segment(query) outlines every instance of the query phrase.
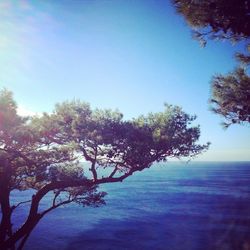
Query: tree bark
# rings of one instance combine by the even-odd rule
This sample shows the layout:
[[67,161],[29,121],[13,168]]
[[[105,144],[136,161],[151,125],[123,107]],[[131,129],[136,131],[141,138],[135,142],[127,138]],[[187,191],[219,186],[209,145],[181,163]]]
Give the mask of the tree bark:
[[[18,241],[24,238],[31,233],[42,217],[40,214],[37,214],[31,217],[29,216],[28,218],[22,227],[15,232],[11,237],[6,240],[5,241],[1,246],[1,250],[5,250],[10,249],[14,246],[15,246]],[[19,243],[22,244],[22,243],[23,242]]]
[[4,242],[7,237],[11,237],[12,233],[11,214],[11,210],[9,198],[10,192],[8,189],[8,187],[3,186],[5,185],[0,185],[0,191],[1,189],[0,198],[1,207],[2,217],[0,227],[0,246],[2,242]]
[[[126,178],[131,175],[136,171],[140,171],[142,169],[136,168],[131,170],[123,175],[118,177],[111,177],[103,178],[95,180],[88,180],[66,181],[57,181],[50,183],[46,185],[35,194],[32,198],[31,205],[28,217],[25,223],[15,232],[10,235],[8,239],[4,238],[3,242],[0,242],[0,249],[5,250],[12,249],[12,247],[16,245],[17,242],[21,240],[20,246],[23,247],[22,240],[26,241],[26,236],[30,234],[35,227],[43,216],[44,214],[38,212],[39,204],[41,200],[49,191],[61,188],[81,186],[88,185],[90,186],[95,185],[106,183],[118,182],[122,181]],[[10,213],[11,215],[11,208]]]
[[18,250],[22,250],[31,232],[30,232],[28,233],[27,233],[21,241],[17,249]]
[[0,165],[1,169],[0,174],[0,199],[1,211],[2,215],[0,227],[0,246],[5,241],[7,237],[11,237],[12,235],[11,213],[10,198],[10,186],[11,168],[9,168],[8,159],[3,156],[1,157],[0,158]]

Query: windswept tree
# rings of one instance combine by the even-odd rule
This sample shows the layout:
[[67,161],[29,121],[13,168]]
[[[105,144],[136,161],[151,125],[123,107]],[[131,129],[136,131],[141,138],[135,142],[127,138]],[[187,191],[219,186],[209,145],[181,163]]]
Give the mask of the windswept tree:
[[[191,123],[196,117],[187,115],[178,107],[166,105],[163,112],[149,114],[130,121],[124,121],[120,112],[108,110],[91,109],[88,104],[78,101],[67,102],[57,105],[53,113],[49,114],[44,113],[42,117],[22,118],[16,112],[17,107],[9,91],[3,90],[0,95],[0,200],[1,206],[0,249],[22,249],[25,242],[34,228],[44,215],[60,206],[74,202],[86,206],[98,206],[104,203],[105,193],[97,190],[98,185],[113,182],[119,182],[136,172],[148,168],[155,162],[166,160],[170,157],[193,157],[200,153],[208,148],[208,144],[204,145],[197,144],[200,133],[199,127],[192,127]],[[28,215],[21,227],[16,230],[12,228],[12,220],[16,208],[24,204],[30,204]],[[29,189],[33,191],[30,200],[14,204],[10,201],[10,193]],[[51,198],[51,203],[45,208],[41,205],[42,199],[46,196]],[[87,161],[90,165],[81,164],[81,160]]]
[[211,85],[212,88],[210,101],[212,109],[215,113],[219,114],[225,118],[224,126],[227,127],[232,124],[248,124],[250,115],[249,96],[250,83],[248,73],[247,73],[250,62],[250,1],[248,0],[192,0],[172,0],[177,12],[182,15],[193,30],[193,37],[199,40],[202,46],[206,45],[208,39],[225,40],[229,40],[234,43],[237,42],[241,42],[245,44],[245,52],[238,52],[235,56],[240,64],[234,71],[224,76],[221,75],[213,77]]

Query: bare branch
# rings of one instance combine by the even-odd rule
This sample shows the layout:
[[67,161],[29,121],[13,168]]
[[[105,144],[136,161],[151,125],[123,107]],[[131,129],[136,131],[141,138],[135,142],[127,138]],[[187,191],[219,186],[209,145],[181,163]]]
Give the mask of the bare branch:
[[54,198],[53,199],[52,205],[55,206],[57,197],[60,195],[60,191],[57,191],[55,194]]
[[118,170],[118,162],[115,167],[114,168],[114,169],[109,176],[109,178],[111,178],[115,175]]
[[66,200],[57,204],[53,204],[53,206],[52,206],[48,209],[42,212],[41,215],[42,217],[49,212],[63,205],[69,204],[70,203],[74,201],[73,199],[70,199]]
[[13,205],[11,208],[11,214],[14,210],[15,209],[19,206],[23,204],[31,202],[31,200],[27,200],[27,201],[20,202],[16,205]]

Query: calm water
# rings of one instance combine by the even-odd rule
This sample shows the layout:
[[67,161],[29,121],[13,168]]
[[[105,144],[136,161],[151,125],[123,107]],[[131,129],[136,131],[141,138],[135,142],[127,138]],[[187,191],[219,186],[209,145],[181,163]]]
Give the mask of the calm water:
[[[204,250],[221,249],[226,250],[237,249],[250,250],[250,163],[168,163],[157,166],[133,176],[122,183],[108,184],[101,186],[101,190],[108,192],[106,199],[107,205],[99,208],[83,208],[76,205],[60,208],[49,214],[42,220],[32,234],[26,246],[26,250],[43,249],[63,249],[67,250],[76,249],[110,249],[114,250],[127,249],[159,249],[182,250],[199,249]],[[19,207],[16,216],[16,222],[20,224],[25,214],[25,207]],[[21,197],[14,193],[13,198],[17,200]],[[28,195],[23,192],[22,196]]]

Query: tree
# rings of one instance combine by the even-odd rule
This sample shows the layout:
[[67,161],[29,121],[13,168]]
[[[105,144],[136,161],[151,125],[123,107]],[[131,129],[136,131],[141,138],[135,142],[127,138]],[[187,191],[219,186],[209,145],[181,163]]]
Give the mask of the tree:
[[239,124],[246,123],[250,123],[250,77],[245,73],[244,69],[240,68],[234,72],[225,76],[220,75],[213,77],[212,84],[213,84],[212,88],[213,94],[212,92],[213,99],[210,100],[213,104],[213,111],[225,117],[227,121],[223,123],[224,127],[228,127],[231,124],[237,123]]
[[[109,110],[92,110],[88,104],[78,101],[66,102],[57,105],[53,113],[49,115],[44,113],[42,117],[21,118],[16,111],[17,107],[9,91],[3,90],[0,95],[0,185],[1,191],[0,195],[1,211],[2,215],[0,229],[0,243],[1,249],[14,249],[18,244],[18,249],[22,249],[26,240],[34,228],[44,215],[60,206],[73,202],[86,206],[98,206],[104,204],[105,193],[98,191],[98,185],[108,183],[122,181],[134,173],[150,167],[154,162],[165,160],[169,157],[192,157],[200,153],[208,148],[208,144],[204,145],[196,144],[200,134],[200,128],[190,126],[195,117],[187,115],[178,107],[166,105],[164,111],[124,122],[121,112]],[[29,213],[23,225],[13,233],[12,229],[12,216],[16,208],[25,203],[30,203]],[[17,204],[11,204],[10,193],[15,190],[23,191],[29,189],[34,190],[30,200],[21,202]],[[50,194],[51,202],[45,211],[38,207],[44,196]],[[87,161],[89,166],[81,164],[81,160]]]
[[222,75],[213,77],[211,86],[212,87],[210,103],[214,112],[223,116],[227,120],[223,124],[227,127],[231,124],[237,123],[240,124],[247,124],[250,122],[249,117],[249,112],[250,108],[249,104],[249,93],[250,85],[249,76],[247,73],[247,68],[250,63],[250,44],[249,40],[250,36],[250,2],[247,0],[233,0],[229,1],[225,0],[201,0],[197,1],[191,0],[173,0],[173,3],[178,13],[184,16],[188,24],[192,27],[194,38],[199,40],[202,46],[206,46],[207,39],[228,40],[234,43],[237,42],[244,42],[246,49],[245,53],[240,52],[236,53],[235,57],[239,61],[240,65],[232,72],[227,75],[223,76]]
[[250,2],[247,0],[229,0],[231,1],[223,0],[173,0],[173,3],[178,13],[184,16],[189,25],[195,30],[194,35],[198,38],[202,38],[205,43],[206,38],[213,39],[228,39],[234,42],[237,41],[249,39],[250,35]]

